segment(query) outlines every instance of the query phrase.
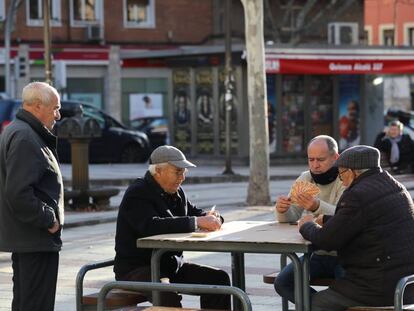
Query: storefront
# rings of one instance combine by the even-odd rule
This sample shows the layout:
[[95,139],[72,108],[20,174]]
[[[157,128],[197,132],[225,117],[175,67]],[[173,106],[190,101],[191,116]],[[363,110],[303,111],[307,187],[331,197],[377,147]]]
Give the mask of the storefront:
[[266,49],[266,65],[270,142],[270,152],[274,157],[290,155],[295,156],[305,156],[307,142],[316,135],[322,134],[331,135],[337,139],[341,150],[357,144],[372,144],[376,134],[383,129],[383,75],[410,75],[414,73],[414,52],[407,49],[331,49]]
[[[191,156],[203,158],[222,157],[225,153],[225,119],[224,90],[225,73],[224,68],[224,46],[215,46],[213,47],[194,47],[178,48],[174,50],[143,52],[121,52],[123,63],[122,101],[124,122],[127,123],[135,117],[143,117],[147,116],[167,118],[168,122],[170,142]],[[231,146],[235,158],[247,158],[249,153],[248,142],[248,129],[246,125],[248,121],[246,97],[246,67],[241,57],[244,47],[233,47],[233,91],[234,95],[231,113]],[[147,109],[142,99],[146,97],[159,98],[161,108],[156,111]],[[152,85],[152,88],[144,88],[143,85]],[[140,107],[138,116],[136,107]],[[156,84],[164,86],[156,88]]]

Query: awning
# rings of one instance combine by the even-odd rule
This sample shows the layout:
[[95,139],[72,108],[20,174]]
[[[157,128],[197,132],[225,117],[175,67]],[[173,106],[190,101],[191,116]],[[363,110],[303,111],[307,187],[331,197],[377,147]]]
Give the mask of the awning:
[[347,50],[333,50],[285,49],[281,51],[274,50],[266,53],[266,73],[289,74],[378,74],[414,74],[414,49],[360,49],[350,52]]

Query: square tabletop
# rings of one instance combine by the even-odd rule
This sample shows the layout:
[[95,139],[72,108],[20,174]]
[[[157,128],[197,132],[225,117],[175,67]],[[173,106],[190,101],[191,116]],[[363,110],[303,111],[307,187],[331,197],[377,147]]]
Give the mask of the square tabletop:
[[230,251],[268,253],[307,253],[311,251],[311,243],[303,238],[300,234],[296,225],[275,222],[257,221],[233,221],[224,224],[220,230],[206,233],[205,236],[195,236],[191,233],[166,234],[158,235],[142,238],[137,240],[137,247],[144,248],[158,248],[188,250],[209,251],[209,250],[226,252]]

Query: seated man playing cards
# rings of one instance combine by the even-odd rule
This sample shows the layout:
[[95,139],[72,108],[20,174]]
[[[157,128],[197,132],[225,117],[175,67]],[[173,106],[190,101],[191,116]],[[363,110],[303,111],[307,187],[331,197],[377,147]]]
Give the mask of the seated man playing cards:
[[[332,137],[325,135],[321,135],[313,138],[309,143],[307,147],[308,162],[309,170],[302,173],[294,183],[289,194],[279,196],[276,201],[276,210],[277,220],[282,223],[293,223],[299,220],[304,214],[313,214],[314,217],[318,217],[318,221],[322,225],[322,215],[333,215],[335,211],[335,207],[345,188],[343,186],[338,173],[338,168],[333,165],[339,156],[337,143]],[[341,278],[342,270],[337,264],[336,252],[328,252],[321,250],[317,250],[311,255],[310,262],[310,279],[321,278]],[[279,273],[275,281],[274,286],[276,291],[280,296],[285,298],[294,303],[294,278],[293,265],[289,264]],[[315,291],[311,287],[311,293]]]

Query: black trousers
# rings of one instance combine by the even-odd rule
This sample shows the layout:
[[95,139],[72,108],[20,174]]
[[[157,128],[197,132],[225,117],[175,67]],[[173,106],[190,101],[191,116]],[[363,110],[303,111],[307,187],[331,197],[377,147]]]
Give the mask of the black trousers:
[[[228,275],[225,271],[212,267],[190,263],[184,263],[177,273],[174,273],[168,276],[170,283],[204,284],[215,285],[230,285],[230,280]],[[231,299],[230,295],[204,294],[200,294],[200,305],[202,309],[214,309],[231,310]],[[117,279],[117,280],[130,281],[136,281],[151,282],[151,270],[150,266],[143,266],[132,271],[125,276]],[[182,297],[178,293],[168,292],[161,292],[160,297],[162,306],[177,307],[182,307],[181,302]],[[152,300],[150,293],[144,293],[148,295],[149,300]]]
[[13,283],[13,292],[12,311],[22,311],[26,310],[37,311],[53,311],[54,309],[58,269],[59,259],[59,252],[33,252],[31,253],[12,253]]

